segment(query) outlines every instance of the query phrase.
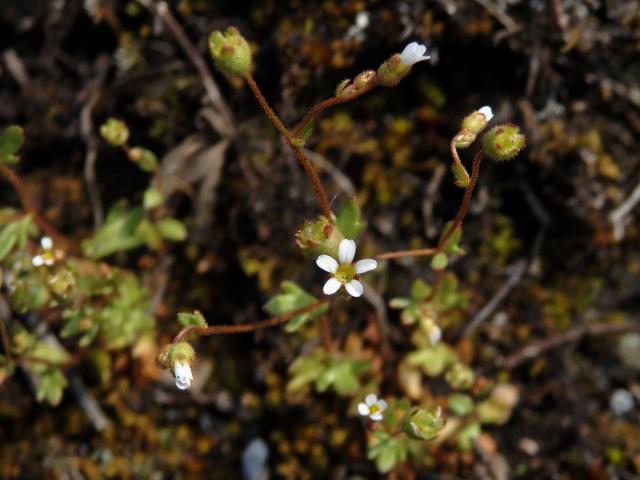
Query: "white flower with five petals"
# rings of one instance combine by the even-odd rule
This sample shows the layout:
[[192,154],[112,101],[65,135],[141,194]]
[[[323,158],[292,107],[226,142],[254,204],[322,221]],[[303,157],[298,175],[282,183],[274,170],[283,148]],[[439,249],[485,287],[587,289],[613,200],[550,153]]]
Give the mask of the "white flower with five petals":
[[378,399],[375,394],[370,394],[365,397],[364,402],[358,403],[358,413],[362,416],[368,416],[371,420],[375,421],[379,421],[383,419],[383,412],[388,407],[387,403],[382,399]]
[[377,261],[373,259],[363,259],[353,263],[356,251],[356,243],[352,240],[344,239],[339,243],[338,256],[338,261],[331,256],[323,254],[317,258],[316,263],[321,269],[333,275],[325,284],[322,291],[327,295],[335,294],[343,284],[348,293],[353,297],[360,297],[363,293],[363,285],[358,279],[361,274],[371,271],[377,268]]
[[187,362],[178,362],[174,363],[173,372],[175,379],[176,387],[182,390],[188,389],[191,385],[193,378],[192,372],[190,366]]
[[425,45],[420,44],[416,42],[411,42],[406,46],[400,54],[400,59],[403,64],[411,66],[419,62],[430,59],[430,55],[426,54],[427,48]]

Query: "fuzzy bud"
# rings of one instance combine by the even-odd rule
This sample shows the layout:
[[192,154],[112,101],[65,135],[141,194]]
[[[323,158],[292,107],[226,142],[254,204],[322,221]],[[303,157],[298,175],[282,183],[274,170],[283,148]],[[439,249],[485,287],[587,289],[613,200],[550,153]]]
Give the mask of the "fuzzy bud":
[[124,145],[127,141],[129,137],[129,131],[127,126],[123,121],[113,118],[109,118],[105,124],[100,127],[100,133],[106,142],[113,146],[118,147]]
[[377,75],[379,83],[382,85],[390,87],[394,86],[408,74],[411,69],[411,65],[406,64],[401,61],[400,54],[394,54],[378,68]]
[[473,385],[475,378],[475,374],[471,368],[461,363],[456,363],[445,373],[445,379],[452,388],[459,389],[468,389]]
[[518,126],[511,124],[505,124],[493,127],[483,136],[483,150],[489,157],[496,161],[505,161],[510,160],[516,156],[526,145],[526,136],[520,130]]
[[340,243],[345,237],[335,224],[329,222],[327,218],[323,216],[319,216],[314,222],[306,221],[301,229],[296,232],[295,237],[297,243],[300,248],[305,251],[314,254],[325,254],[338,259],[338,251]]
[[445,425],[445,419],[443,418],[441,406],[432,409],[414,408],[406,414],[402,421],[402,427],[405,434],[412,439],[421,440],[433,440]]
[[128,155],[129,159],[135,163],[143,170],[149,172],[153,172],[157,169],[158,161],[156,155],[151,151],[147,149],[139,147],[135,147],[128,150]]
[[159,368],[163,369],[167,369],[171,367],[170,359],[170,355],[173,345],[174,344],[168,344],[162,347],[162,348],[156,357],[156,363]]
[[468,130],[461,130],[454,138],[454,143],[457,148],[462,149],[467,148],[477,139],[477,135],[472,132]]
[[231,26],[226,29],[224,33],[217,31],[212,32],[209,38],[209,45],[210,53],[214,61],[217,68],[224,72],[232,75],[241,76],[249,73],[252,62],[252,58],[250,48],[246,40],[235,27]]
[[371,87],[375,80],[377,73],[373,70],[365,70],[356,76],[353,83],[354,83],[356,90],[360,90]]

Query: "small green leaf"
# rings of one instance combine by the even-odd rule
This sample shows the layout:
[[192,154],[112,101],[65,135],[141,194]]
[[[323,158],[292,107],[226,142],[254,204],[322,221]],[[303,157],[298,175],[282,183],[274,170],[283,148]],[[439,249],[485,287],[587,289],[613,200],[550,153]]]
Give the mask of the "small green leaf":
[[207,327],[207,323],[204,317],[201,312],[195,310],[193,313],[189,312],[181,312],[177,315],[179,323],[185,327],[190,326]]
[[445,426],[445,421],[442,415],[441,407],[437,407],[429,409],[419,408],[415,407],[408,412],[403,419],[402,426],[404,433],[410,438],[417,440],[433,440],[437,435]]
[[162,235],[165,239],[176,242],[185,240],[187,236],[187,231],[184,225],[180,220],[173,218],[165,218],[156,223],[161,235]]
[[367,457],[371,460],[375,460],[377,469],[382,473],[386,473],[393,469],[394,466],[404,461],[407,456],[407,448],[398,437],[393,437],[384,430],[380,429],[373,433],[371,442],[369,446]]
[[461,167],[455,163],[453,163],[451,168],[455,178],[455,185],[461,188],[468,188],[470,181],[469,176],[464,167]]
[[144,210],[149,210],[157,207],[163,204],[164,198],[160,191],[152,187],[151,187],[144,191],[143,204]]
[[445,269],[448,263],[448,259],[446,254],[442,252],[437,252],[432,259],[431,263],[431,267],[435,270],[441,270]]
[[0,232],[0,262],[11,252],[18,239],[18,222],[14,221],[6,225]]
[[298,357],[291,365],[289,369],[291,377],[287,385],[287,391],[294,394],[298,392],[308,385],[312,383],[321,375],[325,368],[325,357],[323,352],[317,351],[309,355]]
[[335,221],[336,225],[346,238],[355,240],[357,237],[365,227],[366,223],[361,216],[361,211],[354,197],[344,205],[338,214]]
[[128,152],[129,159],[138,165],[139,168],[145,171],[149,172],[153,172],[157,169],[158,161],[156,155],[151,151],[147,149],[140,147],[133,147]]
[[0,136],[0,166],[5,166],[10,164],[14,164],[18,162],[17,152],[23,144],[23,139],[24,135],[23,130],[21,127],[13,125],[6,128]]
[[421,279],[416,279],[413,283],[411,287],[410,293],[412,300],[421,300],[427,297],[431,294],[432,288],[428,285]]
[[[452,255],[456,254],[461,255],[466,252],[458,245],[461,239],[462,232],[462,228],[459,224],[458,226],[454,231],[445,244],[443,250],[447,255]],[[445,224],[443,231],[442,237],[448,232],[454,222],[450,221]]]
[[119,251],[123,251],[139,247],[144,244],[144,240],[135,234],[140,223],[144,217],[144,210],[140,207],[129,210],[127,209],[125,200],[121,200],[112,207],[103,225],[97,230],[93,236],[82,243],[82,248],[84,255],[94,259],[99,259]]
[[55,368],[53,369],[49,369],[42,373],[36,376],[36,399],[41,402],[46,401],[53,406],[58,405],[61,401],[64,389],[67,385],[67,381],[64,375],[60,369]]
[[116,147],[124,145],[127,141],[129,137],[129,131],[125,122],[115,118],[109,118],[100,128],[100,133],[104,140],[111,145]]
[[[264,307],[267,312],[274,316],[280,316],[305,307],[317,301],[315,297],[305,291],[295,283],[290,281],[283,281],[280,287],[281,292],[270,299]],[[296,331],[308,322],[327,312],[327,305],[326,303],[319,306],[311,311],[297,315],[287,322],[285,329],[288,332]]]
[[426,347],[422,349],[411,352],[407,355],[407,361],[409,365],[421,367],[428,376],[434,377],[439,375],[450,365],[457,360],[455,353],[447,346],[442,342],[440,342],[432,347]]
[[447,400],[447,406],[449,411],[455,415],[460,416],[465,416],[471,413],[473,409],[474,405],[473,399],[469,396],[461,393],[455,393],[450,395]]

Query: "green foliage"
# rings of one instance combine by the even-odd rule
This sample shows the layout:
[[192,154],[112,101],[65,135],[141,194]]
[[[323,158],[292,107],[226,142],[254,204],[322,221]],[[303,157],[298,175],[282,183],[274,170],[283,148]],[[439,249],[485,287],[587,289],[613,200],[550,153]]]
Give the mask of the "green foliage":
[[433,440],[445,426],[445,421],[442,415],[441,407],[437,407],[428,409],[415,407],[406,413],[402,421],[402,427],[405,434],[410,438],[417,440]]
[[158,230],[162,237],[168,240],[176,242],[185,240],[187,236],[187,231],[184,225],[180,220],[173,218],[168,217],[161,220],[157,223]]
[[6,128],[0,136],[0,166],[4,166],[17,163],[18,161],[17,153],[23,142],[24,133],[21,127],[13,125]]
[[187,312],[181,312],[177,314],[178,321],[183,327],[192,326],[203,327],[207,327],[207,323],[204,317],[200,311],[195,310],[193,313]]
[[124,121],[114,118],[109,118],[100,128],[100,133],[104,140],[111,145],[116,147],[125,145],[129,137],[129,129]]
[[318,392],[324,392],[331,388],[340,395],[347,395],[355,393],[361,386],[360,377],[369,370],[369,361],[356,360],[340,356],[332,356],[321,350],[316,350],[310,354],[302,356],[295,360],[290,367],[291,378],[286,388],[291,393],[296,393],[312,383]]
[[412,366],[420,367],[427,376],[434,377],[443,373],[447,367],[456,361],[457,357],[454,351],[444,343],[440,342],[434,346],[428,346],[412,352],[406,356],[408,364]]
[[431,262],[431,266],[433,270],[441,270],[445,269],[448,263],[448,259],[446,254],[442,252],[437,252],[433,257]]
[[389,433],[383,429],[377,429],[370,437],[370,441],[367,456],[370,460],[374,460],[377,468],[380,472],[385,473],[389,472],[395,465],[406,460],[407,456],[407,448],[402,439]]
[[[5,258],[16,246],[20,249],[24,248],[30,235],[34,233],[35,228],[30,215],[25,215],[23,217],[0,226],[0,261],[4,260]],[[0,215],[12,215],[12,210],[10,209],[1,209]]]
[[[274,316],[281,316],[299,309],[301,309],[318,301],[315,297],[305,291],[294,282],[290,281],[283,281],[280,287],[280,293],[271,298],[264,306],[265,310],[270,314]],[[323,304],[310,311],[295,316],[289,320],[285,326],[286,332],[293,332],[299,329],[308,322],[326,313],[328,308],[327,304]]]
[[140,147],[133,147],[128,151],[128,155],[129,159],[135,163],[138,167],[144,171],[150,172],[154,172],[157,168],[158,162],[156,155],[151,151],[147,149]]
[[450,412],[455,415],[460,416],[465,416],[471,413],[473,409],[474,405],[473,399],[469,396],[465,394],[459,393],[455,393],[448,396],[447,401],[447,407]]
[[159,206],[164,202],[164,198],[161,192],[154,188],[151,187],[144,191],[143,202],[143,206],[145,210],[150,210]]
[[345,204],[339,212],[335,220],[336,225],[345,237],[346,238],[355,240],[366,226],[366,222],[362,217],[361,210],[354,197]]

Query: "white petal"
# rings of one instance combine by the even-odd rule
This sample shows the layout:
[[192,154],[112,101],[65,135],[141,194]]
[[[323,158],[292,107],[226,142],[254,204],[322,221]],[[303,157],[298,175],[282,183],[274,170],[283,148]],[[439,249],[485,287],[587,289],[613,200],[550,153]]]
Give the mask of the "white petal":
[[338,267],[338,263],[335,259],[328,255],[323,254],[318,257],[316,261],[317,266],[328,273],[335,274]]
[[364,403],[359,403],[358,406],[358,413],[363,416],[368,416],[370,411],[368,406]]
[[46,250],[50,250],[52,248],[53,242],[52,244],[52,239],[49,237],[43,237],[40,243],[42,248]]
[[437,326],[434,326],[429,333],[429,340],[431,344],[431,346],[435,346],[441,339],[442,333],[441,329]]
[[331,295],[337,292],[340,288],[342,284],[334,277],[332,277],[324,284],[323,291],[326,295]]
[[403,49],[400,55],[401,62],[407,65],[412,65],[416,63],[422,61],[427,60],[431,57],[429,55],[425,55],[427,47],[416,42],[412,42]]
[[338,259],[341,264],[350,264],[353,260],[355,256],[356,250],[356,245],[354,241],[348,239],[344,239],[340,242],[339,249]]
[[353,297],[360,297],[363,293],[363,287],[362,283],[357,280],[352,280],[345,284],[345,287],[348,293]]
[[190,380],[184,377],[176,377],[175,381],[176,385],[176,387],[182,390],[188,389],[190,386]]
[[365,398],[365,403],[368,407],[372,406],[376,404],[378,400],[377,396],[375,394],[371,393],[372,394],[368,394]]
[[380,410],[381,411],[385,411],[388,406],[387,402],[385,400],[381,399],[379,400],[378,400],[377,404]]
[[491,107],[487,106],[482,106],[478,111],[484,115],[487,121],[489,121],[494,117]]
[[42,266],[44,263],[44,259],[39,255],[38,255],[32,258],[32,264],[37,267]]
[[363,259],[355,262],[355,270],[356,274],[361,274],[377,269],[377,261],[373,259]]
[[383,418],[382,412],[378,411],[372,414],[371,414],[369,418],[374,421],[381,421]]

